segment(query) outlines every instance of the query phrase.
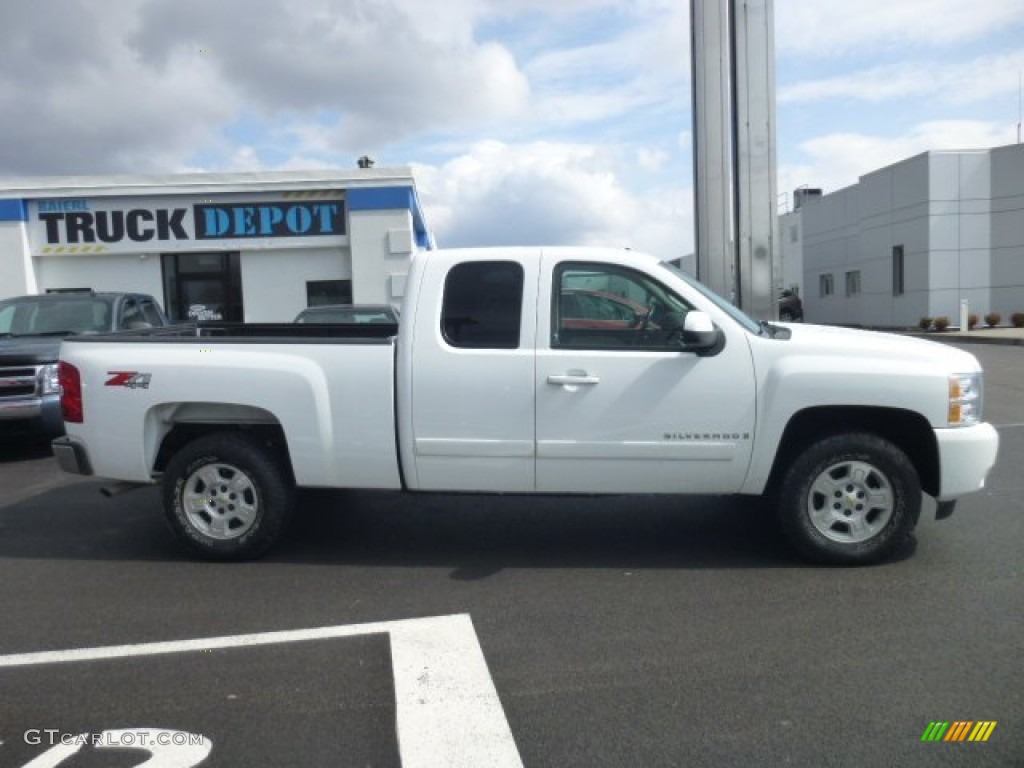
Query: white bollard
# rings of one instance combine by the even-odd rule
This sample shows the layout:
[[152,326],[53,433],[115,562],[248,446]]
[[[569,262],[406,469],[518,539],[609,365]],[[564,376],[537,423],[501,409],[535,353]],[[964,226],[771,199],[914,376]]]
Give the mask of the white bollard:
[[961,299],[960,304],[960,332],[967,332],[969,329],[969,314],[968,299]]

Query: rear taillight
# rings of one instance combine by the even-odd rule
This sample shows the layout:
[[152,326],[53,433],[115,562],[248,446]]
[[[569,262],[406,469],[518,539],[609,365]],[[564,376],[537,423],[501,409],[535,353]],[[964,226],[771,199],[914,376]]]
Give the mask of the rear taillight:
[[64,422],[75,423],[82,423],[84,418],[80,372],[76,367],[61,360],[58,365],[58,379],[62,391],[61,398],[61,404]]

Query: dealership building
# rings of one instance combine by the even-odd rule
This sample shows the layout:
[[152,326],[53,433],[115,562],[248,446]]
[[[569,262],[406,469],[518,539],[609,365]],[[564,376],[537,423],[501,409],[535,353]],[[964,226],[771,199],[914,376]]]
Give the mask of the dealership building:
[[351,170],[38,178],[0,181],[0,298],[59,290],[85,289],[147,293],[156,297],[174,320],[215,319],[254,322],[286,322],[307,306],[337,303],[400,303],[412,253],[434,248],[434,240],[423,215],[410,169],[363,168]]
[[807,322],[890,327],[915,326],[922,317],[947,316],[955,326],[959,321],[961,301],[966,300],[971,314],[1001,313],[1004,324],[1012,313],[1024,311],[1024,145],[1015,145],[972,151],[930,151],[862,176],[856,184],[823,196],[819,190],[797,190],[795,209],[779,217],[779,234],[784,285],[800,287]]

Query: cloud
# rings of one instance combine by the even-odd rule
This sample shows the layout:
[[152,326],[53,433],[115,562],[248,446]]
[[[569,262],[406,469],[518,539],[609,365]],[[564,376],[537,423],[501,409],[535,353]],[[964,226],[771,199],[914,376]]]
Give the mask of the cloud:
[[173,170],[195,164],[195,156],[212,149],[229,158],[233,150],[220,141],[243,113],[267,131],[283,118],[317,123],[322,127],[326,150],[335,153],[374,152],[391,142],[433,132],[472,132],[516,116],[530,96],[529,84],[509,50],[499,42],[474,40],[474,5],[470,0],[448,0],[436,4],[399,0],[124,0],[101,11],[84,0],[5,0],[0,16],[5,34],[0,60],[0,173],[11,175]]
[[138,30],[131,40],[145,62],[163,69],[174,51],[210,46],[221,78],[243,95],[250,109],[273,118],[289,113],[316,115],[335,126],[334,140],[350,150],[443,129],[466,129],[516,114],[529,95],[529,85],[510,52],[500,42],[475,42],[464,3],[426,4],[407,0],[198,0],[152,0],[143,9]]
[[909,97],[927,98],[933,102],[959,105],[977,102],[1000,95],[1017,95],[1019,73],[1024,67],[1024,49],[1011,53],[978,57],[967,61],[950,63],[939,61],[909,61],[894,65],[860,70],[834,77],[806,80],[779,87],[778,100],[780,105],[839,99],[849,99],[877,103]]
[[1012,143],[1014,139],[1014,128],[980,121],[957,120],[922,123],[904,135],[892,137],[852,133],[832,133],[803,142],[798,147],[805,161],[780,166],[778,172],[780,194],[787,194],[800,185],[820,187],[827,193],[856,183],[860,176],[927,151],[980,149]]
[[628,189],[616,170],[622,162],[617,150],[589,145],[545,142],[514,145],[485,140],[472,146],[466,153],[438,166],[415,165],[414,172],[429,222],[441,247],[504,245],[594,245],[626,247],[647,251],[666,259],[688,252],[692,239],[692,201],[684,191],[663,188],[638,192]]
[[776,41],[780,52],[831,56],[862,54],[904,46],[949,45],[977,40],[986,34],[1024,25],[1019,0],[986,0],[982,2],[966,2],[962,0],[856,0],[815,0],[811,2],[775,3]]
[[209,61],[195,56],[175,56],[163,74],[141,65],[133,52],[124,42],[136,4],[128,0],[120,7],[124,12],[99,19],[85,3],[66,0],[43,4],[22,0],[6,0],[3,9],[4,46],[0,46],[0,160],[0,173],[15,175],[166,170],[173,168],[197,144],[210,139],[235,108],[236,98],[212,76]]
[[[616,120],[629,121],[639,115],[650,115],[651,119],[669,109],[688,105],[689,21],[685,3],[639,3],[624,6],[620,4],[605,11],[603,24],[596,25],[592,19],[596,11],[581,17],[579,33],[571,22],[566,22],[564,39],[546,39],[544,47],[524,61],[523,68],[530,80],[533,91],[530,120],[538,120],[547,129]],[[595,26],[599,26],[600,33],[587,33]]]

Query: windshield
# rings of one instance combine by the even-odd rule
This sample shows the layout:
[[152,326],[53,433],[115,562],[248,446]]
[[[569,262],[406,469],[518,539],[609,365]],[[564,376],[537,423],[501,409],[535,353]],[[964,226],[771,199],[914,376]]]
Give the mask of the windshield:
[[661,262],[661,266],[680,278],[744,327],[752,333],[760,333],[761,324],[749,316],[737,307],[712,291],[696,279],[667,262]]
[[65,300],[40,297],[38,300],[22,299],[0,302],[0,334],[7,336],[48,336],[109,331],[110,308],[105,301],[91,298],[69,298]]

